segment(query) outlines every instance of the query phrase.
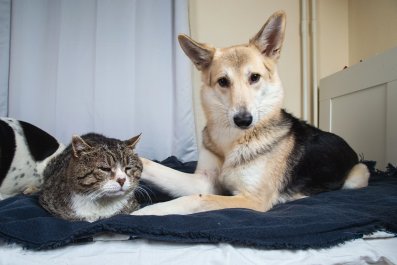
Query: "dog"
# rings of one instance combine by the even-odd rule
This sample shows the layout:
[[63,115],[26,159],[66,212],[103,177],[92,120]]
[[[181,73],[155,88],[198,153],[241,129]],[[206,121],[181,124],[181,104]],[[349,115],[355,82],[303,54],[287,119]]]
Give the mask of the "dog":
[[201,100],[207,123],[203,131],[202,145],[195,174],[182,173],[141,157],[144,166],[142,178],[177,198],[169,201],[148,206],[132,214],[136,215],[188,214],[228,208],[244,208],[264,212],[278,204],[328,191],[344,188],[351,189],[368,186],[369,172],[366,166],[359,162],[358,156],[346,142],[338,136],[318,129],[294,117],[282,108],[283,98],[283,89],[277,70],[277,63],[280,56],[286,28],[286,15],[282,10],[273,14],[257,34],[247,44],[223,48],[216,48],[210,45],[197,42],[185,35],[178,36],[179,43],[185,53],[201,73],[202,77]]

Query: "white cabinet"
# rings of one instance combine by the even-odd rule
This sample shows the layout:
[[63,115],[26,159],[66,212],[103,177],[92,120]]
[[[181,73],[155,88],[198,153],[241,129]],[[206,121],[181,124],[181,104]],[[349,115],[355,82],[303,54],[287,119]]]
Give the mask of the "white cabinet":
[[397,165],[397,47],[395,48],[320,80],[319,101],[319,125],[322,130],[330,131],[343,137],[354,149],[358,154],[362,154],[366,160],[373,160],[377,161],[377,168],[384,169],[388,162]]

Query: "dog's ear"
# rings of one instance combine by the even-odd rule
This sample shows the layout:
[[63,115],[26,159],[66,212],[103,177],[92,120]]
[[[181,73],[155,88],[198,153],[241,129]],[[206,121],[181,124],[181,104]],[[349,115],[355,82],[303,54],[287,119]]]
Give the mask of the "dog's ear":
[[210,65],[213,58],[216,49],[206,44],[199,43],[195,41],[186,35],[179,35],[178,38],[181,47],[185,53],[191,60],[193,62],[197,69],[201,71],[205,69]]
[[262,54],[273,59],[277,61],[280,56],[280,54],[284,38],[285,33],[286,19],[286,14],[282,11],[278,11],[272,15],[258,33],[251,39],[249,43],[256,46],[260,50]]

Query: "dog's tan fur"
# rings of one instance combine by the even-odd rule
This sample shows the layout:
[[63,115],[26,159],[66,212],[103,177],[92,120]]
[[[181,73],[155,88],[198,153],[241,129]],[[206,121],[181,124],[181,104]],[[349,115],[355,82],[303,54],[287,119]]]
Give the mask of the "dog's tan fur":
[[[207,121],[207,125],[203,132],[203,142],[196,171],[193,175],[176,171],[146,159],[142,158],[144,169],[142,179],[148,181],[179,198],[171,201],[148,206],[134,213],[136,215],[186,214],[226,208],[247,208],[260,211],[266,211],[276,203],[301,198],[302,194],[296,193],[291,195],[279,194],[284,185],[286,171],[289,167],[289,157],[294,148],[295,138],[290,132],[290,125],[282,124],[281,113],[283,98],[283,91],[277,68],[285,31],[285,13],[276,11],[269,19],[259,32],[247,44],[223,48],[215,48],[209,45],[199,43],[184,35],[179,36],[179,41],[184,51],[202,74],[202,85],[201,94],[202,104]],[[247,109],[253,116],[252,126],[246,129],[237,128],[233,121],[233,115]],[[228,87],[222,87],[220,81],[223,77],[229,80]],[[233,196],[221,196],[226,190]],[[253,74],[258,74],[261,79],[255,80]]]

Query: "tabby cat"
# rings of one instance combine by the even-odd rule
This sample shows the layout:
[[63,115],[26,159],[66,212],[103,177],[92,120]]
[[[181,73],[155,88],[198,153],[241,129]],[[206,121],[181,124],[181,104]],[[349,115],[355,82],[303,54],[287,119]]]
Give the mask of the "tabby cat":
[[138,186],[142,170],[142,163],[139,158],[134,152],[134,148],[139,140],[140,134],[126,141],[117,140],[93,133],[80,136],[73,136],[71,144],[58,156],[51,161],[44,171],[44,182],[39,197],[40,204],[48,211],[58,217],[69,220],[85,220],[90,222],[118,214],[128,214],[140,207],[133,193]]

